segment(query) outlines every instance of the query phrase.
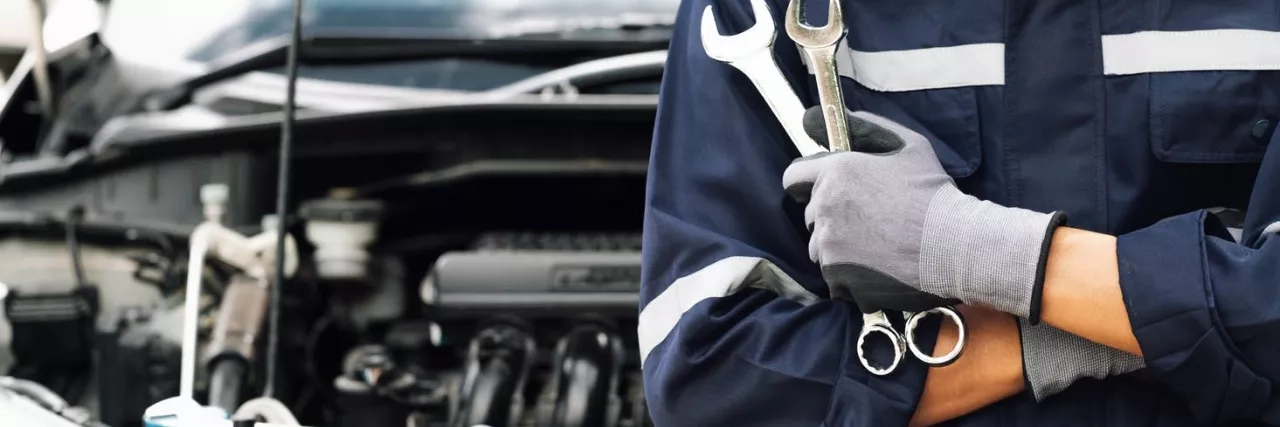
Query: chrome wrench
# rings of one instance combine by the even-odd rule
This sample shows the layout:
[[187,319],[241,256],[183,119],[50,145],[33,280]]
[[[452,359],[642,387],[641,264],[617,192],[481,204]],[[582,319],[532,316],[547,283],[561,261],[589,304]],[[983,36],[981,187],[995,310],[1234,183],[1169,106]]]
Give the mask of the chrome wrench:
[[802,156],[812,155],[826,150],[806,134],[802,124],[804,109],[799,99],[775,62],[773,55],[776,29],[773,18],[764,0],[751,0],[755,21],[752,27],[736,35],[728,36],[721,35],[710,6],[704,8],[701,25],[701,39],[706,54],[715,60],[729,64],[747,76],[765,100]]
[[[858,338],[856,351],[860,361],[869,372],[876,375],[887,375],[897,368],[907,350],[929,366],[945,366],[955,361],[964,350],[967,339],[967,326],[962,316],[951,307],[937,307],[921,312],[903,313],[907,320],[905,338],[894,330],[886,314],[882,311],[864,313],[864,324]],[[851,147],[839,76],[837,72],[835,55],[840,41],[845,36],[845,30],[840,0],[829,0],[828,23],[821,27],[814,27],[806,23],[799,0],[790,0],[785,17],[785,28],[790,38],[804,50],[814,71],[828,139],[831,151],[849,151]],[[957,342],[951,351],[940,357],[935,357],[920,350],[915,343],[915,330],[921,319],[930,314],[938,314],[946,316],[957,325],[959,334]],[[894,354],[890,363],[885,367],[874,366],[864,353],[865,340],[873,333],[882,334],[890,340]]]
[[785,26],[787,33],[794,42],[803,48],[814,70],[820,102],[823,108],[823,113],[830,149],[834,151],[848,151],[850,147],[845,111],[835,56],[839,41],[843,38],[845,31],[841,9],[840,0],[829,0],[828,24],[821,27],[814,27],[805,23],[800,0],[791,0],[786,11]]
[[[801,0],[790,0],[785,17],[785,28],[790,38],[804,50],[814,71],[830,149],[834,151],[850,151],[850,146],[844,104],[836,67],[835,53],[839,42],[844,36],[844,24],[839,0],[829,0],[828,23],[822,27],[809,26],[804,20]],[[887,375],[895,370],[903,358],[906,348],[904,340],[894,329],[883,310],[863,314],[864,325],[857,342],[856,349],[859,359],[867,370],[876,375]],[[880,333],[890,340],[894,356],[886,367],[874,366],[864,354],[865,342],[871,333]]]

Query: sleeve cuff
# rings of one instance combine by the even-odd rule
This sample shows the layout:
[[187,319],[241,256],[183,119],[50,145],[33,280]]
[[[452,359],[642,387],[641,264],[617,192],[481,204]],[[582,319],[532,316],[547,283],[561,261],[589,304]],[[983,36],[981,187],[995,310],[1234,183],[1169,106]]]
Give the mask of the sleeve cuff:
[[1028,319],[1030,325],[1034,326],[1040,324],[1040,317],[1042,302],[1042,295],[1045,279],[1047,261],[1050,251],[1054,233],[1058,227],[1065,225],[1067,218],[1065,213],[1060,211],[1052,213],[1044,234],[1040,250],[1040,254],[1035,275],[1035,280],[1032,288]]
[[1215,297],[1206,266],[1205,235],[1216,232],[1214,223],[1208,221],[1206,211],[1198,211],[1166,219],[1147,228],[1117,237],[1117,252],[1120,286],[1132,329],[1139,343],[1149,374],[1182,397],[1199,423],[1216,424],[1229,419],[1250,419],[1265,408],[1270,397],[1270,385],[1237,356],[1239,352],[1225,331],[1215,305]]

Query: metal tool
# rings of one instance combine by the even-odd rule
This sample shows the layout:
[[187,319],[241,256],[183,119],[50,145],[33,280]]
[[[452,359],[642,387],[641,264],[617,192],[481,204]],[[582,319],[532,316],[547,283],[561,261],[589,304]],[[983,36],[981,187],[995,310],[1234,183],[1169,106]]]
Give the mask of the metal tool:
[[[864,312],[863,326],[858,337],[856,349],[860,361],[869,372],[882,376],[894,372],[907,351],[927,365],[935,367],[950,365],[963,353],[967,339],[967,326],[962,316],[954,308],[943,306],[919,312],[904,312],[903,315],[906,320],[904,336],[895,331],[884,311]],[[919,326],[919,322],[930,314],[936,314],[945,316],[957,325],[957,342],[947,354],[935,357],[921,350],[916,343],[916,330]],[[868,338],[875,333],[882,334],[889,340],[894,352],[891,362],[886,366],[880,367],[873,364],[866,356],[864,347]]]
[[[856,351],[862,365],[871,373],[877,375],[886,375],[896,370],[907,350],[928,366],[945,366],[955,361],[963,351],[967,338],[967,327],[961,315],[951,307],[937,307],[921,312],[906,312],[906,338],[895,331],[886,314],[882,311],[864,313],[864,323],[858,338]],[[838,44],[845,34],[844,22],[839,0],[829,0],[828,23],[821,27],[814,27],[805,22],[801,0],[790,0],[785,16],[785,27],[790,38],[804,50],[814,71],[829,144],[832,151],[850,151],[849,134],[839,76],[837,72],[835,56]],[[952,350],[943,356],[935,357],[920,350],[915,342],[915,332],[920,320],[931,314],[942,314],[952,320],[958,326],[958,340]],[[875,366],[864,354],[864,345],[868,337],[874,333],[882,334],[890,340],[894,355],[890,363],[883,367]],[[704,36],[706,31],[706,18],[704,13]]]
[[[861,363],[871,373],[882,376],[893,372],[903,359],[906,347],[901,335],[896,332],[883,311],[876,311],[871,313],[863,313],[863,326],[858,337],[856,348],[857,355]],[[893,350],[893,357],[887,366],[882,367],[874,366],[864,353],[864,349],[867,339],[873,333],[878,333],[888,337]]]
[[756,23],[750,28],[736,35],[728,36],[721,35],[710,6],[705,7],[702,15],[701,32],[702,44],[707,55],[715,60],[727,63],[746,75],[763,97],[802,156],[812,155],[826,150],[818,144],[804,131],[802,123],[804,109],[799,99],[775,62],[773,52],[776,30],[772,16],[765,0],[751,0]]
[[786,13],[785,26],[787,32],[794,42],[803,48],[814,71],[828,137],[829,147],[834,151],[848,151],[850,147],[847,124],[844,112],[844,105],[839,78],[836,69],[835,55],[839,41],[843,38],[845,31],[841,9],[840,0],[829,0],[828,24],[821,27],[809,26],[804,20],[801,0],[791,0]]
[[[906,334],[904,339],[912,354],[928,366],[945,366],[954,362],[963,352],[967,339],[967,325],[958,311],[951,307],[943,306],[933,308],[925,311],[913,313],[903,313],[907,320],[904,326]],[[940,314],[948,317],[957,327],[957,340],[952,350],[942,356],[936,357],[925,353],[916,346],[915,334],[919,321],[930,314]]]

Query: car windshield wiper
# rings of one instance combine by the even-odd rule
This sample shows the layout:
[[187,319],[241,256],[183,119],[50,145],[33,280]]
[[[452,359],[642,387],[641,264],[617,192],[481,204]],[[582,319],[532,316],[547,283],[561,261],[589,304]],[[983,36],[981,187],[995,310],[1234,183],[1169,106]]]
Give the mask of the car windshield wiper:
[[[541,54],[558,52],[597,56],[609,56],[665,48],[669,40],[669,25],[654,24],[646,26],[634,25],[615,29],[563,32],[528,32],[516,35],[499,37],[483,37],[417,30],[399,31],[384,29],[329,29],[304,37],[299,56],[300,63],[309,65],[454,57],[500,58],[510,55],[536,53]],[[285,63],[289,37],[277,37],[259,42],[209,62],[204,72],[173,86],[154,91],[143,97],[139,108],[148,111],[162,111],[175,109],[190,102],[195,91],[210,84],[252,71],[281,66]]]
[[503,38],[518,37],[527,39],[544,37],[555,38],[580,38],[587,34],[594,38],[602,37],[606,38],[627,39],[645,38],[647,34],[657,34],[667,39],[674,24],[675,15],[671,14],[624,13],[610,16],[586,16],[569,19],[559,18],[546,18],[534,17],[504,21],[484,30],[492,38]]

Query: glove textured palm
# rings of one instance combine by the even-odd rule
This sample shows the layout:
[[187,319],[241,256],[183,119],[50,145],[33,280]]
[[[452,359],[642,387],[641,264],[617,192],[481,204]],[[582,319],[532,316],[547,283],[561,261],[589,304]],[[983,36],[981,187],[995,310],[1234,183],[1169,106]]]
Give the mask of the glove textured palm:
[[[899,124],[868,112],[848,112],[848,122],[852,151],[820,153],[795,160],[785,171],[782,184],[797,201],[806,202],[805,221],[812,232],[808,255],[820,266],[833,297],[877,305],[876,309],[919,310],[921,304],[935,306],[954,300],[987,306],[1023,317],[1032,316],[1042,278],[1046,238],[1062,216],[1006,207],[959,192],[952,178],[945,173],[927,138]],[[826,142],[820,108],[807,110],[804,124],[811,137]],[[925,301],[911,291],[934,295],[933,301]]]

